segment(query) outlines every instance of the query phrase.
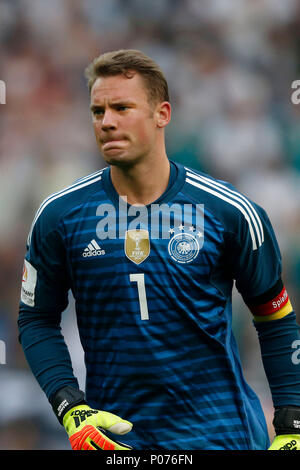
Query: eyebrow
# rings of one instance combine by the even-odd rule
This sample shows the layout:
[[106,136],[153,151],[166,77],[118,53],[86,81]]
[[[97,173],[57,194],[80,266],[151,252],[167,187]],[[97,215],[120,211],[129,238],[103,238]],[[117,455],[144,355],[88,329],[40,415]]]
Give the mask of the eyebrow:
[[104,106],[96,105],[92,104],[94,105],[90,105],[90,110],[93,111],[100,109],[104,108],[102,107]]
[[[121,99],[119,100],[114,102],[109,105],[113,107],[114,107],[122,105],[130,105],[132,106],[136,104],[132,101],[128,99],[121,100]],[[105,107],[99,104],[91,104],[90,106],[90,110],[92,111],[105,108]]]

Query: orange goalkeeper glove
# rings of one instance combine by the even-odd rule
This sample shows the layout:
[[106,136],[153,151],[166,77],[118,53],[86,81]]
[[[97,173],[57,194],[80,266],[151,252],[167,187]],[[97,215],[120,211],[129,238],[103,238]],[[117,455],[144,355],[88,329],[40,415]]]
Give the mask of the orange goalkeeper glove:
[[60,422],[65,428],[68,434],[70,443],[73,450],[131,450],[131,447],[118,441],[108,436],[106,431],[121,435],[128,433],[132,428],[132,423],[123,419],[116,415],[111,413],[90,408],[84,401],[84,395],[81,391],[68,386],[58,391],[55,396],[51,401],[52,406],[55,413]]
[[111,439],[105,433],[106,430],[113,433],[121,435],[128,433],[132,428],[132,423],[122,419],[114,414],[108,412],[96,410],[91,408],[87,405],[78,405],[73,408],[64,415],[63,424],[69,436],[69,439],[73,450],[130,450],[131,448],[127,445]]

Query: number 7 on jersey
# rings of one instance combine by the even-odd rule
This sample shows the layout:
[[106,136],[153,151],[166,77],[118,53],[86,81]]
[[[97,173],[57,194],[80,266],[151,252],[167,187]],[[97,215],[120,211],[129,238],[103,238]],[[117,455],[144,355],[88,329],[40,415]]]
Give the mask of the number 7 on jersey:
[[146,294],[145,282],[145,278],[143,273],[138,273],[136,274],[131,274],[129,275],[130,279],[130,282],[136,282],[137,284],[139,300],[140,312],[142,321],[143,320],[149,320],[148,308]]

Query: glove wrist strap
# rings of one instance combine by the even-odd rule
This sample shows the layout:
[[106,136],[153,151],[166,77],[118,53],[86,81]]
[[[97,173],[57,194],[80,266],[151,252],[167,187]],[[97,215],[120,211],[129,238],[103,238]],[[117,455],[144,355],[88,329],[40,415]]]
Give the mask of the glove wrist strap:
[[300,407],[294,406],[289,406],[276,409],[274,415],[273,424],[276,434],[276,435],[291,434],[300,434]]
[[80,404],[86,404],[84,397],[84,393],[80,390],[74,388],[70,386],[66,386],[58,391],[54,396],[49,399],[50,403],[55,414],[60,424],[63,424],[63,418],[66,413],[72,408]]

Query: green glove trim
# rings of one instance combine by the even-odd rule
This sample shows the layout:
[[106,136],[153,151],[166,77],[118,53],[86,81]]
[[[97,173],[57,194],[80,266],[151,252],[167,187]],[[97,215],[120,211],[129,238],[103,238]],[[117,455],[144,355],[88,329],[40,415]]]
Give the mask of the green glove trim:
[[300,434],[290,435],[284,434],[286,435],[280,435],[276,436],[273,442],[269,448],[268,450],[300,450]]

